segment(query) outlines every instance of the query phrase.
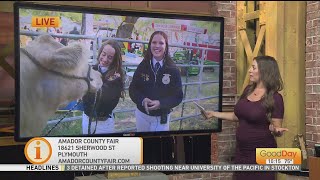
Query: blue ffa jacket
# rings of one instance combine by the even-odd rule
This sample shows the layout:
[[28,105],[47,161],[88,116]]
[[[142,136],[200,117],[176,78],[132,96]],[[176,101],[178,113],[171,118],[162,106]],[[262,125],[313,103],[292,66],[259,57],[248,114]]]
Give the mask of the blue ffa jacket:
[[147,114],[142,104],[143,98],[148,98],[152,100],[160,100],[160,109],[156,110],[149,111],[149,116],[159,116],[163,113],[169,113],[172,108],[180,104],[183,98],[182,85],[180,73],[177,67],[173,66],[168,66],[165,62],[163,65],[157,72],[156,76],[149,61],[143,60],[139,65],[136,70],[129,88],[129,93],[130,97],[140,111]]
[[[95,112],[97,117],[107,117],[112,114],[113,109],[117,106],[118,103],[121,96],[121,92],[123,89],[123,84],[121,80],[121,77],[116,78],[112,77],[106,77],[107,72],[103,73],[102,74],[103,82],[101,94],[97,94],[97,102]],[[88,92],[82,99],[83,99],[84,110],[86,115],[90,116],[92,113],[94,106],[95,93]],[[101,72],[97,65],[96,64],[93,68],[93,69],[98,71]]]

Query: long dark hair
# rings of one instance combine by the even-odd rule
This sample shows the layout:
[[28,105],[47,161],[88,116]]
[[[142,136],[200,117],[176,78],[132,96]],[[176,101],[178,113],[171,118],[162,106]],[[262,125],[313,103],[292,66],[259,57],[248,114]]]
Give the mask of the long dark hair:
[[115,54],[113,59],[110,65],[109,66],[108,71],[106,75],[106,79],[107,78],[115,74],[115,73],[119,73],[120,74],[122,83],[124,82],[124,73],[122,69],[122,61],[121,48],[117,41],[113,40],[108,40],[104,42],[103,42],[101,47],[98,52],[98,65],[100,61],[100,56],[102,52],[102,51],[106,45],[110,45],[115,50]]
[[[256,60],[259,72],[260,78],[260,82],[261,80],[263,84],[266,89],[265,95],[262,98],[262,106],[266,108],[267,114],[266,114],[269,121],[271,120],[271,115],[274,109],[274,100],[273,96],[275,92],[281,91],[283,88],[283,83],[277,62],[273,57],[269,56],[259,56],[254,58],[254,60]],[[257,85],[257,83],[253,82],[252,84],[248,86],[247,90],[243,92],[240,99],[242,98],[246,98],[253,92]]]
[[145,53],[144,60],[142,61],[148,61],[148,62],[152,60],[153,56],[151,52],[151,43],[153,39],[154,36],[158,34],[162,36],[165,40],[166,48],[165,47],[164,60],[164,64],[168,66],[172,66],[176,67],[175,63],[174,62],[171,58],[169,53],[168,36],[162,31],[155,31],[151,36],[149,41],[147,51]]

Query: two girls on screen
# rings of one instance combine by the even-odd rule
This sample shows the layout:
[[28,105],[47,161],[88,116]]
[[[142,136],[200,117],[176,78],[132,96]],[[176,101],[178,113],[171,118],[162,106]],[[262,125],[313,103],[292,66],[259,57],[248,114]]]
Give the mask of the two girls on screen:
[[180,104],[183,98],[182,84],[181,79],[180,72],[171,58],[169,52],[168,37],[163,31],[155,31],[151,36],[145,56],[142,62],[138,65],[129,88],[129,94],[133,102],[135,103],[137,107],[135,111],[137,132],[164,131],[169,131],[170,113],[173,108]]
[[[83,98],[84,113],[83,115],[82,128],[83,134],[88,134],[90,126],[90,134],[113,133],[115,124],[114,120],[114,116],[112,112],[117,105],[119,101],[120,97],[124,97],[124,73],[122,69],[122,61],[121,50],[120,46],[117,41],[109,40],[104,42],[98,52],[98,64],[93,66],[93,69],[99,71],[102,75],[103,85],[99,95],[98,93],[96,98],[94,93],[87,93]],[[93,122],[89,126],[89,117],[96,117],[92,118]],[[95,100],[97,102],[94,109]]]
[[[246,87],[241,96],[234,109],[234,112],[221,112],[207,111],[207,116],[210,118],[214,117],[236,122],[240,122],[236,132],[236,141],[235,164],[256,164],[256,148],[277,148],[275,137],[280,137],[284,132],[289,130],[286,128],[281,128],[284,114],[284,105],[282,96],[279,92],[283,89],[283,85],[278,66],[276,61],[273,57],[267,56],[257,56],[253,61],[252,66],[249,70],[251,84]],[[275,179],[275,172],[235,172],[234,175],[237,180],[253,179],[266,180]]]

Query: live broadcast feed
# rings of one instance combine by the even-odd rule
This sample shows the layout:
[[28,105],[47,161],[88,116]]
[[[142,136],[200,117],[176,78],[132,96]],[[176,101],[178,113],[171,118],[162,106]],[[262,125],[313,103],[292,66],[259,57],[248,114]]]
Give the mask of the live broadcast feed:
[[[67,11],[63,11],[37,10],[29,7],[27,8],[19,8],[19,28],[20,48],[24,48],[38,36],[41,34],[49,34],[58,42],[66,46],[73,41],[78,41],[85,45],[89,51],[88,64],[93,65],[98,64],[98,51],[104,41],[111,39],[118,41],[121,46],[122,60],[122,68],[125,73],[124,83],[125,91],[125,98],[121,99],[113,111],[114,119],[114,131],[109,134],[130,133],[137,133],[135,109],[137,105],[131,100],[128,90],[137,66],[141,63],[144,58],[144,54],[148,47],[149,38],[154,31],[163,31],[168,35],[169,53],[171,57],[179,69],[181,77],[183,94],[183,100],[178,106],[174,107],[170,114],[169,125],[169,131],[181,132],[188,131],[218,130],[218,120],[213,118],[206,120],[201,114],[200,109],[193,103],[196,102],[206,110],[218,110],[221,97],[220,87],[223,83],[219,80],[222,75],[220,71],[221,59],[220,55],[221,49],[221,29],[222,23],[218,21],[201,20],[126,16],[103,14],[92,14]],[[75,99],[64,106],[58,108],[53,116],[47,117],[47,123],[40,136],[62,136],[75,135],[84,136],[82,127],[83,125],[83,109],[80,104],[74,107],[80,99]],[[32,27],[32,19],[35,16],[56,16],[60,17],[60,27]],[[46,110],[32,109],[32,104],[28,104],[29,112],[28,116],[37,113],[41,113]],[[50,84],[50,78],[43,82],[54,89],[54,84]],[[26,108],[25,104],[20,103],[20,111]],[[64,91],[59,95],[55,95],[57,99],[62,98]],[[22,72],[20,68],[20,77],[24,76],[26,72]],[[20,67],[23,60],[20,52]],[[20,86],[20,92],[24,91],[24,87]],[[20,122],[24,119],[24,117],[20,116]],[[20,132],[22,127],[20,123]],[[130,29],[128,25],[132,25]],[[46,103],[51,103],[46,100]]]

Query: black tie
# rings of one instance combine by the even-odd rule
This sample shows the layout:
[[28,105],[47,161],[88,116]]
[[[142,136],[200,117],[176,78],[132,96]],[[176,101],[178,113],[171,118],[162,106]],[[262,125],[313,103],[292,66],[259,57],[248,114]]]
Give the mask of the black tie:
[[161,67],[159,62],[158,61],[155,65],[155,71],[157,72],[160,68]]

